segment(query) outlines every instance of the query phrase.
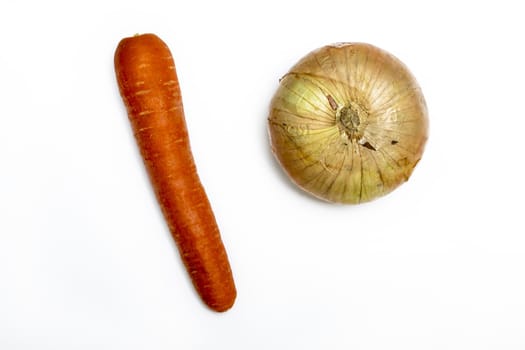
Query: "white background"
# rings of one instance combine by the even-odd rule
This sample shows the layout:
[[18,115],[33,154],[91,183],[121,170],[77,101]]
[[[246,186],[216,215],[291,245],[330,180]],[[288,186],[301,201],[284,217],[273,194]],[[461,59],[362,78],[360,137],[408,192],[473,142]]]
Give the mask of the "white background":
[[[525,243],[523,170],[525,26],[519,2],[328,1],[107,1],[101,2],[45,1],[3,1],[0,7],[0,349],[131,349],[506,349],[525,349]],[[307,196],[292,186],[272,157],[266,131],[268,104],[281,76],[302,56],[321,45],[341,41],[366,41],[389,51],[407,64],[422,86],[429,107],[430,135],[425,154],[408,183],[382,199],[360,206],[330,205]],[[113,52],[121,38],[142,32],[156,32],[171,48],[177,64],[194,155],[221,229],[238,286],[238,298],[232,310],[220,315],[205,308],[193,290],[149,186],[115,82],[113,67]]]

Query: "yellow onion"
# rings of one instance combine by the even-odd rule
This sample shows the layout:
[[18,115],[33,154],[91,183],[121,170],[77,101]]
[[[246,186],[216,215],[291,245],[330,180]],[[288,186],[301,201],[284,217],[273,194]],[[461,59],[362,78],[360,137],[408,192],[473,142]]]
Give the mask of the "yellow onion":
[[342,43],[323,47],[312,52],[303,58],[280,80],[280,84],[271,102],[269,119],[269,132],[273,152],[281,165],[293,182],[307,192],[326,201],[353,204],[369,201],[389,193],[408,179],[422,155],[428,134],[428,119],[425,101],[420,88],[415,79],[404,64],[388,52],[368,44],[360,43]]

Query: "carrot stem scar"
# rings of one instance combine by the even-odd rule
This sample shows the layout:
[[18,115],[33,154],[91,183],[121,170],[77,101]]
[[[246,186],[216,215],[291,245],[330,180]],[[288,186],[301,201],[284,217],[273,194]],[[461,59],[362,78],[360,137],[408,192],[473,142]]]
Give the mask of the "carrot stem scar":
[[229,262],[211,206],[198,176],[190,146],[183,108],[181,93],[174,63],[170,50],[160,38],[153,34],[144,34],[125,38],[120,42],[116,50],[114,60],[117,81],[139,149],[157,199],[185,266],[197,291],[204,302],[212,309],[219,312],[225,311],[232,307],[236,297],[236,290]]

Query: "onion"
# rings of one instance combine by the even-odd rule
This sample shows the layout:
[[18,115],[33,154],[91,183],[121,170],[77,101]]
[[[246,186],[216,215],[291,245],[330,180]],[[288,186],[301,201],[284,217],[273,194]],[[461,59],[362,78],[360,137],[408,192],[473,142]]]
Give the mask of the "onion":
[[361,43],[340,43],[319,48],[303,58],[280,80],[280,84],[271,102],[269,118],[269,131],[272,150],[278,161],[294,183],[307,192],[326,201],[353,204],[369,201],[389,193],[408,179],[422,155],[428,135],[428,121],[426,104],[420,88],[415,79],[404,64],[392,55],[372,45]]

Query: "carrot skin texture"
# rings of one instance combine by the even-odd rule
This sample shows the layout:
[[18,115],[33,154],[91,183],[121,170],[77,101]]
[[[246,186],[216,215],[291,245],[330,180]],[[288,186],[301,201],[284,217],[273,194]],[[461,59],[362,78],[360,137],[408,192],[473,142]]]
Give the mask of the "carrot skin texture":
[[190,146],[183,108],[181,94],[173,58],[168,47],[160,38],[153,34],[144,34],[122,39],[115,52],[114,63],[118,84],[139,149],[158,201],[171,233],[178,247],[182,259],[195,288],[204,302],[212,309],[219,312],[225,311],[232,307],[236,297],[236,290],[229,262],[211,206],[198,176]]

